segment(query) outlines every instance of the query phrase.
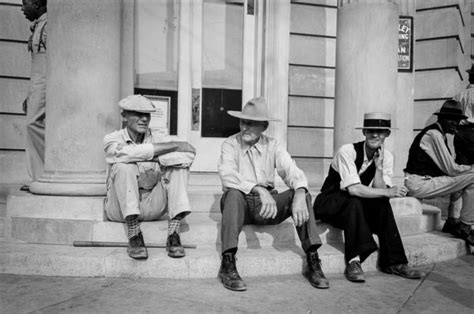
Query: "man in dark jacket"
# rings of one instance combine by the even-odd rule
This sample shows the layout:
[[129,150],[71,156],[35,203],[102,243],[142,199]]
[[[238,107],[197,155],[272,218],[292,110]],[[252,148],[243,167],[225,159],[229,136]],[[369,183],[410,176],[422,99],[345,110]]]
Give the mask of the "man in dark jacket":
[[329,173],[313,206],[316,218],[329,223],[336,227],[344,230],[346,268],[344,273],[347,279],[354,282],[364,282],[365,280],[361,264],[369,255],[378,249],[372,234],[377,234],[380,246],[379,255],[379,264],[382,271],[388,273],[412,279],[420,279],[424,274],[408,267],[405,253],[389,200],[393,197],[404,197],[408,190],[403,186],[392,186],[391,177],[393,173],[393,155],[388,151],[384,149],[384,142],[391,132],[391,123],[390,114],[384,113],[366,113],[364,117],[364,125],[362,129],[366,140],[356,143],[343,145],[336,153],[331,163]]

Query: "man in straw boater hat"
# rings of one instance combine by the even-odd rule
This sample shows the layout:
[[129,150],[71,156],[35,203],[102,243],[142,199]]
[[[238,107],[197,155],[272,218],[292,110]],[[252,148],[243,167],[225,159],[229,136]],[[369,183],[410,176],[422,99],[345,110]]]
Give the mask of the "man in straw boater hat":
[[344,273],[348,281],[364,283],[365,279],[361,264],[369,255],[378,249],[373,237],[374,232],[378,237],[379,243],[379,267],[384,272],[412,279],[420,279],[424,274],[409,267],[403,246],[389,200],[394,197],[404,197],[407,192],[406,187],[392,185],[391,177],[393,173],[393,155],[388,151],[384,149],[384,142],[391,132],[391,118],[389,113],[372,112],[364,114],[364,125],[361,129],[365,137],[364,141],[341,146],[333,158],[328,175],[313,206],[316,217],[344,231],[346,267]]
[[177,258],[185,256],[185,252],[180,240],[179,232],[181,220],[191,212],[187,189],[189,174],[189,168],[195,156],[195,148],[188,143],[175,141],[164,142],[149,130],[151,115],[156,109],[153,103],[145,97],[140,95],[131,95],[119,101],[122,116],[127,126],[120,130],[107,134],[104,139],[105,158],[108,165],[107,186],[107,195],[105,203],[105,210],[107,218],[112,221],[125,222],[127,226],[127,236],[129,240],[127,252],[130,257],[136,259],[148,259],[148,253],[140,227],[140,221],[156,220],[165,217],[168,212],[168,235],[166,245],[169,257]]
[[[222,251],[222,259],[219,271],[219,277],[225,288],[237,291],[246,291],[246,285],[238,273],[236,266],[236,256],[239,234],[245,224],[279,224],[291,216],[294,222],[306,256],[307,265],[302,273],[315,288],[328,288],[329,284],[323,273],[317,250],[322,244],[317,229],[314,216],[311,210],[311,197],[308,191],[308,183],[305,174],[297,166],[285,148],[278,144],[276,140],[263,134],[268,127],[270,121],[279,121],[270,117],[267,104],[263,97],[257,97],[248,101],[241,111],[228,111],[228,114],[240,119],[240,132],[227,138],[222,145],[218,169],[224,192],[221,199],[222,225],[221,229]],[[275,170],[290,189],[279,194],[275,189]]]
[[457,199],[462,198],[462,205],[459,221],[450,216],[443,228],[443,232],[448,232],[459,238],[464,239],[470,245],[474,245],[474,235],[472,229],[474,222],[474,171],[471,165],[461,165],[456,163],[447,145],[446,134],[454,134],[460,121],[468,117],[462,113],[461,104],[455,100],[446,100],[437,114],[437,122],[425,127],[415,138],[410,148],[405,174],[405,184],[409,190],[408,195],[420,198],[432,198],[446,195],[450,195],[450,208]]

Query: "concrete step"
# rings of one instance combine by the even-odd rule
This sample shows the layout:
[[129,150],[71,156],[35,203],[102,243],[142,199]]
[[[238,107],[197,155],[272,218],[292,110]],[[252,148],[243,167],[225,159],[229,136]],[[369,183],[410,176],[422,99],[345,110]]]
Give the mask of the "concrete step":
[[[138,261],[128,258],[125,248],[79,248],[63,245],[29,244],[17,242],[0,242],[0,272],[5,273],[25,275],[104,277],[137,277],[160,278],[216,278],[220,263],[220,254],[216,248],[208,248],[186,249],[186,257],[180,259],[173,259],[168,257],[164,249],[149,249],[150,258],[146,261]],[[237,266],[242,277],[255,276],[294,274],[301,273],[305,260],[304,255],[300,247],[296,245],[281,247],[263,247],[258,249],[248,248],[240,248],[237,254],[238,259]],[[444,261],[467,254],[467,247],[463,241],[438,232],[427,233],[403,237],[404,245],[410,264],[415,266]],[[326,274],[342,273],[344,269],[344,258],[341,244],[334,245],[324,244],[319,250],[323,269]],[[377,253],[373,253],[363,264],[364,271],[371,271],[376,270]]]
[[[75,241],[126,241],[124,224],[105,221],[103,213],[103,198],[61,197],[26,195],[11,195],[9,198],[4,230],[7,239],[19,240],[34,243],[61,244],[71,244]],[[183,242],[206,246],[215,247],[220,245],[220,228],[221,216],[220,212],[194,212],[186,218],[182,226],[182,238]],[[272,226],[245,226],[240,241],[240,245],[249,248],[275,245],[294,244],[299,242],[292,220],[290,218],[281,224]],[[421,205],[416,199],[410,198],[393,199],[392,204],[399,229],[402,235],[412,235],[429,230],[422,225]],[[147,242],[156,243],[166,243],[167,221],[143,222],[142,228]],[[318,225],[323,243],[343,243],[343,238],[341,231],[319,221]]]
[[[125,224],[105,221],[93,221],[20,217],[14,217],[10,219],[11,227],[11,238],[32,243],[65,244],[71,244],[76,240],[89,241],[127,241]],[[300,243],[292,219],[288,219],[278,225],[248,225],[244,226],[239,242],[240,246],[252,248],[257,247]],[[207,214],[195,213],[186,218],[181,227],[181,237],[183,242],[212,247],[220,245],[221,215],[216,213]],[[141,227],[147,242],[154,243],[165,243],[167,234],[167,221],[155,221],[151,222],[142,222]],[[397,216],[396,219],[401,235],[410,235],[420,233],[421,216],[408,215],[406,216]],[[317,222],[322,243],[343,243],[343,231],[322,222]]]

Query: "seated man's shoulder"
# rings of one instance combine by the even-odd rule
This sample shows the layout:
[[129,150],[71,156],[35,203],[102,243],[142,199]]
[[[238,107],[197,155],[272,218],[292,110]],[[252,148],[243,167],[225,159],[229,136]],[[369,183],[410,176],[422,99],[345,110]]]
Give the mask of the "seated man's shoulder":
[[123,134],[124,134],[124,130],[122,129],[120,130],[116,130],[106,134],[104,137],[104,142],[112,141],[121,139]]

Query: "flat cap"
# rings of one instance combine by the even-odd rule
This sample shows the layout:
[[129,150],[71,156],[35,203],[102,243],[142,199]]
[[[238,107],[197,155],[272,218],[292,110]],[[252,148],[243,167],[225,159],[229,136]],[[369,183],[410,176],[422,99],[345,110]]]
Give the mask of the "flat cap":
[[121,110],[133,111],[138,112],[148,113],[157,111],[156,110],[156,108],[152,102],[147,98],[141,95],[130,95],[125,98],[119,101],[118,105]]

